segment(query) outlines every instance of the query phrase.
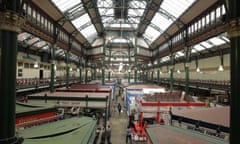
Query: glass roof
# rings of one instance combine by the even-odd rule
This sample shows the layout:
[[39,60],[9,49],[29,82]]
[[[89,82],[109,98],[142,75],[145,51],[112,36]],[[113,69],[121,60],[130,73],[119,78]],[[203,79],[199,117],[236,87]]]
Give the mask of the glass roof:
[[[209,39],[205,41],[199,43],[193,46],[192,45],[191,53],[193,54],[213,48],[218,48],[218,46],[226,44],[230,42],[229,38],[228,38],[226,33],[224,33],[222,34],[217,36]],[[185,56],[185,54],[183,50],[182,50],[175,52],[175,59],[181,57]],[[170,61],[170,57],[168,56],[164,56],[166,57],[161,58],[160,62],[163,63],[169,61]],[[165,45],[164,48],[167,48]],[[163,45],[161,48],[162,49]]]
[[[19,34],[18,35],[18,42],[20,42],[20,44],[27,45],[27,48],[37,51],[49,53],[50,51],[49,43],[37,37],[26,32],[24,32]],[[59,47],[57,47],[55,51],[55,55],[58,57],[65,58],[65,53],[63,49]],[[77,56],[74,54],[70,53],[70,57],[69,57],[71,61],[79,62],[78,61],[78,56]]]
[[80,33],[87,39],[89,43],[92,43],[95,38],[97,38],[97,32],[95,27],[91,21],[91,20],[87,12],[85,11],[82,3],[81,0],[52,0],[52,1],[65,16],[67,18],[68,18]]
[[179,1],[173,0],[164,0],[161,5],[158,11],[154,16],[152,20],[150,25],[148,26],[143,35],[146,39],[147,38],[150,42],[151,43],[157,39],[167,28],[183,14],[196,0],[183,0]]
[[225,33],[223,34],[222,34],[218,36],[214,37],[200,43],[193,46],[192,53],[200,52],[201,51],[212,48],[218,46],[228,43],[229,43],[230,40],[229,39],[226,35],[226,33]]
[[[97,4],[98,10],[100,14],[102,21],[104,27],[111,27],[118,28],[122,27],[127,28],[132,28],[136,29],[138,26],[145,10],[147,4],[146,1],[132,0],[126,1],[127,3],[127,7],[123,7],[126,5],[119,5],[120,1],[106,0],[98,0]],[[120,9],[121,13],[120,12],[120,17],[116,17],[115,13],[116,13],[115,9]],[[124,17],[123,14],[126,10],[127,12],[127,17]]]

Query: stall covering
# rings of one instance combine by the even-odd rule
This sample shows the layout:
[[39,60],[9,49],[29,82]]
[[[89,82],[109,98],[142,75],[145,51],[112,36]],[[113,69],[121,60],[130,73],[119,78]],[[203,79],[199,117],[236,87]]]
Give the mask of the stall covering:
[[59,121],[46,124],[37,126],[22,130],[19,130],[18,133],[19,136],[24,138],[24,140],[23,144],[66,144],[70,142],[72,144],[82,144],[93,143],[95,135],[95,132],[97,124],[97,120],[93,119],[89,117],[76,117],[68,119]]

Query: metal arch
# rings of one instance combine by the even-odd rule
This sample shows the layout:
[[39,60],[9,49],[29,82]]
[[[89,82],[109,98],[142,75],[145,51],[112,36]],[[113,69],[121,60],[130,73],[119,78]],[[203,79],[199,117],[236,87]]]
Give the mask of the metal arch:
[[118,53],[123,55],[119,55],[122,57],[123,56],[128,56],[127,52],[128,53],[127,51],[112,51],[112,55],[111,53],[112,56]]
[[124,40],[131,41],[129,42],[133,44],[133,41],[127,37],[124,36],[124,37],[117,36],[119,37],[114,37],[110,40],[107,41],[106,46],[109,42],[109,41],[119,38],[126,39]]
[[176,24],[179,29],[180,29],[182,25],[182,28],[185,24],[174,16],[165,10],[161,8],[160,7],[158,13],[159,13],[163,16],[167,18],[172,20],[174,24],[175,23]]
[[[80,8],[80,7],[82,3],[78,3],[80,4],[77,4],[71,7],[62,14],[65,15],[56,21],[63,24],[61,25],[63,25],[68,21],[70,21],[82,16],[83,15],[85,11],[84,8],[81,10],[79,11],[76,9]],[[71,10],[74,9],[76,10],[72,12],[76,12],[74,13],[69,13],[70,9]],[[69,16],[72,15],[72,18]]]
[[[98,33],[99,34],[103,32],[103,26],[101,18],[99,13],[97,9],[97,1],[95,0],[91,0],[85,1],[87,0],[82,0],[85,11],[87,12],[90,18],[92,23],[96,29]],[[90,8],[94,9],[94,11],[97,17],[93,17],[90,13],[88,9],[92,9]],[[99,31],[99,30],[96,26],[96,25],[98,22],[101,26],[101,31]],[[96,21],[93,21],[93,19],[96,19]]]
[[37,37],[33,37],[36,38],[38,38],[36,41],[29,45],[29,48],[32,47],[37,43],[41,41],[41,39]]
[[48,45],[47,41],[46,44],[45,44],[40,47],[37,47],[39,48],[35,50],[38,52],[41,50],[42,50],[43,47],[48,46]]
[[[149,0],[151,1],[147,1],[147,3],[146,7],[147,11],[144,11],[143,15],[142,20],[140,23],[142,24],[140,25],[139,26],[137,30],[138,34],[138,35],[142,35],[146,29],[148,25],[151,21],[153,17],[153,15],[150,19],[146,17],[147,13],[149,13],[150,10],[155,12],[156,13],[159,8],[159,7],[162,2],[162,0],[158,0],[157,2],[159,3],[154,2],[154,0]],[[142,29],[143,27],[143,31],[140,31],[140,29]]]
[[166,40],[170,38],[170,35],[164,31],[154,24],[152,23],[151,23],[148,25],[152,27],[161,33],[162,35],[163,33],[163,35]]

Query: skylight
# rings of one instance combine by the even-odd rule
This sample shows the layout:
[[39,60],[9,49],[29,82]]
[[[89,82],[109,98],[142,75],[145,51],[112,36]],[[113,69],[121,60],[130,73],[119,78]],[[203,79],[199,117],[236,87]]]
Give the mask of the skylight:
[[160,62],[162,63],[163,62],[169,61],[170,60],[170,56],[166,56],[162,58]]
[[215,38],[211,38],[209,41],[215,45],[217,46],[220,45],[227,43],[225,41],[217,37],[213,37]]
[[202,46],[198,44],[194,46],[194,50],[195,48],[197,51],[201,51],[206,49]]
[[87,12],[85,11],[82,3],[81,0],[52,0],[52,1],[65,16],[68,20],[72,22],[72,23],[79,31],[88,41],[90,44],[96,37],[97,39],[97,32],[95,27],[92,23],[90,18]]
[[24,32],[18,35],[18,41],[23,41],[27,39],[31,36],[31,34]]
[[121,38],[118,38],[111,40],[111,42],[116,43],[128,43],[129,41],[125,39]]
[[85,24],[90,21],[90,19],[87,13],[82,16],[72,21],[73,25],[78,29]]
[[176,58],[184,56],[184,53],[182,51],[178,51],[177,53],[176,51],[175,58]]
[[144,34],[143,35],[143,36],[152,42],[154,40],[159,36],[159,31],[158,31],[155,29],[149,26],[148,26]]
[[[152,20],[150,25],[148,26],[143,35],[152,43],[154,41],[175,21],[196,1],[197,0],[183,0],[179,1],[173,0],[164,0],[161,5],[159,9],[159,12],[155,14]],[[155,29],[156,32],[152,32],[155,31],[151,29]]]
[[80,1],[78,0],[52,0],[61,11],[64,12],[74,6],[81,3],[78,2]]
[[212,48],[210,47],[214,46],[209,43],[205,41],[200,43],[200,44],[204,46],[206,48]]
[[[103,22],[104,27],[117,28],[121,28],[119,27],[126,28],[134,28],[136,29],[138,25],[145,10],[146,6],[146,2],[144,1],[135,0],[125,1],[128,2],[128,7],[119,7],[120,3],[120,1],[106,0],[98,0],[97,4],[98,10],[102,19],[102,24]],[[127,15],[124,19],[122,13],[121,14],[120,19],[118,16],[116,19],[114,12],[115,14],[114,7],[116,10],[118,6],[119,10],[120,8],[126,11],[127,11]]]
[[225,44],[229,42],[229,40],[225,35],[227,34],[224,34],[226,33],[222,34],[218,36],[214,37],[200,43],[193,46],[192,53],[194,53],[208,49],[215,48],[213,47],[219,46]]

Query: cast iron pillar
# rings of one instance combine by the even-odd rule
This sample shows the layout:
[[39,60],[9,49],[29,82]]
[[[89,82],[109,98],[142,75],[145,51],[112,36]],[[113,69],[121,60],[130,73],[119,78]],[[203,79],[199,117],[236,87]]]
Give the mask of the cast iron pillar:
[[238,144],[240,140],[239,134],[240,132],[240,127],[239,123],[240,119],[239,120],[238,114],[240,110],[240,91],[239,87],[240,83],[240,48],[239,50],[240,44],[240,22],[239,24],[240,18],[240,13],[239,9],[240,1],[238,0],[230,0],[228,1],[229,7],[228,6],[229,14],[229,22],[228,33],[230,38],[230,42],[231,48],[230,47],[231,53],[231,75],[230,73],[231,79],[231,87],[230,106],[231,104],[230,113],[230,144]]
[[79,68],[79,78],[81,84],[82,82],[82,68]]
[[104,35],[103,40],[103,51],[102,64],[102,85],[105,85],[105,62],[106,48],[106,39]]
[[137,66],[138,61],[137,54],[137,37],[135,37],[135,41],[134,54],[135,61],[134,66],[134,82],[136,85],[137,81],[137,69],[138,71]]
[[50,50],[51,52],[51,65],[50,69],[51,67],[50,76],[50,92],[53,93],[54,91],[54,82],[55,68],[56,67],[55,64],[55,49],[56,45],[54,44],[53,44]]
[[130,70],[128,70],[128,82],[130,85]]
[[174,68],[173,63],[174,65],[174,56],[171,52],[171,59],[170,72],[170,91],[173,91],[174,87],[173,89],[174,80],[173,76]]
[[17,143],[18,139],[15,134],[15,111],[16,89],[16,66],[17,44],[17,34],[20,30],[21,25],[24,23],[24,19],[20,15],[22,7],[22,4],[20,4],[20,1],[10,0],[0,0],[0,39],[1,37],[0,46],[0,111],[1,115],[0,122],[0,144],[10,144]]
[[188,97],[189,91],[189,72],[190,60],[190,56],[191,52],[190,54],[191,51],[189,47],[185,47],[185,92]]
[[111,77],[111,73],[112,72],[108,71],[108,81],[110,81]]
[[157,73],[157,85],[160,85],[160,70],[158,68]]
[[69,88],[69,51],[67,51],[66,56],[66,66],[67,64],[66,69],[66,87]]
[[88,81],[88,69],[86,67],[85,72],[85,83],[89,82]]
[[129,62],[128,69],[128,84],[130,84],[130,78],[131,66],[130,68],[131,63],[131,59],[130,50],[130,46],[128,49],[128,64]]

